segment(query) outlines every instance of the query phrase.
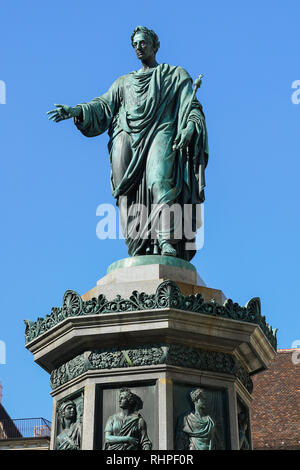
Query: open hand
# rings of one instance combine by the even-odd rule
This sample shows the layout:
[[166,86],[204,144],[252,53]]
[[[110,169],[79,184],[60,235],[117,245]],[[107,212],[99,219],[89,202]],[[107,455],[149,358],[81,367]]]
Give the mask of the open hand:
[[56,122],[59,122],[63,120],[69,119],[73,117],[77,117],[80,116],[81,112],[81,108],[79,107],[71,107],[66,105],[56,104],[55,105],[57,109],[52,110],[47,112],[48,118],[50,120],[52,120]]

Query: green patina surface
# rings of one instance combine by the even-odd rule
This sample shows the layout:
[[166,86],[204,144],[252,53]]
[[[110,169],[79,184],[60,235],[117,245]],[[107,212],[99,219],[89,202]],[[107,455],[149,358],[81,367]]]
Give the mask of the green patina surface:
[[253,387],[252,381],[248,373],[238,360],[230,354],[210,351],[183,346],[163,343],[157,344],[145,344],[128,347],[128,346],[94,350],[89,350],[62,364],[51,372],[50,382],[53,390],[90,370],[97,370],[134,367],[164,364],[213,372],[221,372],[227,374],[233,375],[239,379],[251,394]]
[[172,266],[186,269],[191,270],[196,272],[196,268],[189,262],[179,258],[175,257],[159,255],[146,255],[142,256],[136,256],[129,258],[125,258],[117,261],[111,264],[107,269],[107,275],[116,269],[123,268],[128,268],[136,266],[144,266],[148,265],[159,264],[167,266]]
[[[139,26],[132,32],[131,43],[141,64],[140,68],[119,77],[104,94],[74,107],[58,104],[55,109],[48,112],[49,119],[58,122],[72,118],[79,131],[86,137],[95,137],[108,131],[110,140],[108,145],[111,168],[111,188],[119,210],[121,226],[130,256],[159,254],[177,257],[190,261],[196,253],[195,235],[202,223],[198,208],[205,201],[205,171],[208,161],[209,150],[205,116],[201,105],[196,96],[202,81],[202,75],[193,83],[192,78],[184,68],[164,63],[158,63],[156,57],[160,44],[158,37],[155,32],[145,27]],[[176,208],[175,222],[169,218],[167,208]]]
[[251,298],[244,307],[242,307],[230,299],[226,300],[223,305],[218,304],[213,298],[210,302],[205,302],[201,294],[183,295],[175,282],[167,280],[161,283],[154,294],[140,293],[136,291],[132,292],[131,298],[125,299],[118,295],[114,300],[108,301],[104,295],[100,294],[97,298],[93,298],[87,301],[83,301],[81,297],[77,292],[70,290],[66,291],[63,300],[63,305],[59,308],[52,308],[52,312],[44,318],[38,318],[36,322],[25,320],[26,327],[25,334],[26,343],[30,342],[61,322],[68,318],[77,316],[132,312],[140,311],[165,309],[169,308],[197,313],[239,321],[245,321],[259,326],[272,346],[276,349],[277,345],[276,332],[266,321],[265,316],[261,315],[261,306],[259,298]]

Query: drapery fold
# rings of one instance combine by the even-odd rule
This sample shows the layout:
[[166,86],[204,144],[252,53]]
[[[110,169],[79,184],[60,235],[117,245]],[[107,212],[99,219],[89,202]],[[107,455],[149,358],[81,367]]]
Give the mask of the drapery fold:
[[[204,202],[205,170],[208,159],[208,144],[205,120],[201,105],[195,97],[187,119],[195,123],[195,132],[187,150],[172,150],[172,143],[182,127],[183,120],[192,98],[193,90],[191,77],[183,68],[166,64],[161,64],[148,71],[132,72],[117,79],[106,93],[88,103],[80,103],[83,113],[82,121],[75,119],[76,126],[86,137],[94,137],[108,130],[110,138],[108,146],[112,168],[111,175],[111,189],[121,212],[122,209],[122,198],[126,197],[130,207],[137,203],[150,207],[153,203],[157,206],[155,210],[159,213],[159,205],[186,204],[196,205]],[[124,235],[131,255],[144,254],[149,246],[150,231],[147,241],[147,227],[139,237],[132,239],[128,234],[129,227],[125,216],[121,215]],[[181,241],[176,241],[178,256],[189,260],[194,255],[194,251],[185,250],[184,245],[186,241],[184,236]],[[151,223],[158,218],[153,213],[148,215],[148,222]],[[116,166],[116,162],[120,162],[121,172]],[[193,220],[195,227],[197,229],[197,221]],[[163,188],[155,192],[156,187]]]

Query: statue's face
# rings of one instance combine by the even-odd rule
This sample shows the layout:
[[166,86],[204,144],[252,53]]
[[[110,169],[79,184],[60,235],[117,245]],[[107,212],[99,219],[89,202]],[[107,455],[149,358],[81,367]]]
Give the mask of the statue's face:
[[195,410],[198,411],[202,410],[202,411],[206,409],[206,398],[204,396],[200,396],[195,402]]
[[136,52],[137,56],[138,59],[143,61],[151,58],[155,57],[155,54],[153,48],[152,41],[148,38],[146,34],[141,32],[139,32],[135,34],[133,41],[133,46]]
[[71,404],[67,405],[64,411],[64,418],[70,419],[75,418],[76,412],[76,411],[75,407]]
[[123,392],[125,393],[121,393],[119,397],[119,404],[120,408],[127,409],[129,408],[129,396],[127,392]]

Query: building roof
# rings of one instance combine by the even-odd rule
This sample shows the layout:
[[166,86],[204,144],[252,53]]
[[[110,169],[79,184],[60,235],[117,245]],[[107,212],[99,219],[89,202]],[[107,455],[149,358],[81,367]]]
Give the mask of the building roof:
[[251,408],[252,440],[254,449],[281,449],[288,450],[296,449],[300,450],[300,349],[283,349],[278,351],[268,370],[262,372],[253,377],[254,388],[252,396],[253,400]]
[[13,437],[22,437],[21,433],[19,431],[1,403],[0,404],[0,439],[5,439]]

